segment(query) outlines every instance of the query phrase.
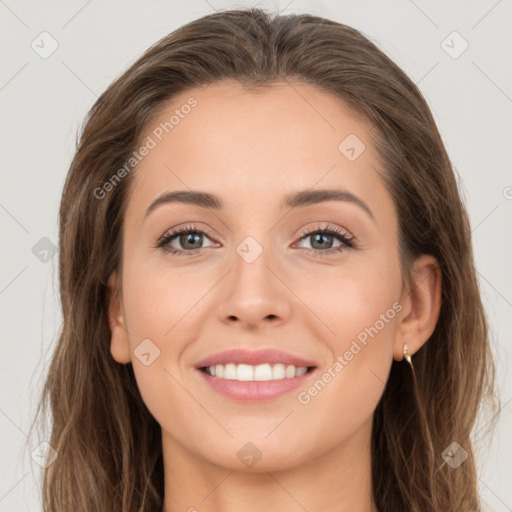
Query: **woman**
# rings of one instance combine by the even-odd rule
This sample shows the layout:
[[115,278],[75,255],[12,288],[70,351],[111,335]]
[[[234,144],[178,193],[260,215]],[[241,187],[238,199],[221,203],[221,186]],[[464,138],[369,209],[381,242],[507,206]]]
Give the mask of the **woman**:
[[193,21],[156,43],[104,92],[90,111],[64,187],[60,213],[60,286],[64,323],[41,400],[41,411],[50,410],[53,422],[49,443],[59,454],[43,475],[44,510],[174,511],[178,510],[439,511],[481,510],[470,434],[482,399],[493,396],[494,368],[472,254],[470,226],[450,161],[428,106],[416,86],[384,53],[356,30],[333,21],[305,14],[272,17],[260,9],[223,11]]

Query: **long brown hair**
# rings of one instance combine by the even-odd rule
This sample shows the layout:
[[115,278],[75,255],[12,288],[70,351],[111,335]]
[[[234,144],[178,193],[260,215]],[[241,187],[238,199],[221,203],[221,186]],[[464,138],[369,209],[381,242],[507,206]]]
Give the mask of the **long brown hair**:
[[[221,79],[234,79],[248,89],[289,79],[307,82],[341,99],[353,112],[370,122],[385,182],[398,212],[401,264],[406,279],[412,259],[421,254],[435,255],[442,271],[442,303],[440,316],[433,335],[414,356],[415,377],[406,364],[394,361],[385,391],[375,411],[372,439],[372,478],[374,499],[380,512],[412,512],[482,510],[477,488],[477,472],[470,434],[484,398],[494,401],[494,367],[488,336],[488,327],[476,277],[468,216],[458,190],[456,176],[427,103],[416,86],[397,65],[360,32],[348,26],[309,14],[272,16],[259,8],[218,12],[190,22],[154,44],[98,98],[87,116],[65,184],[60,209],[60,289],[63,323],[37,413],[51,412],[51,431],[47,439],[59,456],[44,472],[42,485],[44,512],[106,510],[127,512],[160,510],[163,504],[163,465],[160,427],[142,401],[131,364],[119,364],[110,356],[110,334],[107,316],[107,280],[121,262],[123,216],[133,172],[112,183],[113,177],[130,158],[149,123],[173,97],[193,87],[205,86]],[[456,470],[446,463],[442,453],[455,441],[469,456]]]

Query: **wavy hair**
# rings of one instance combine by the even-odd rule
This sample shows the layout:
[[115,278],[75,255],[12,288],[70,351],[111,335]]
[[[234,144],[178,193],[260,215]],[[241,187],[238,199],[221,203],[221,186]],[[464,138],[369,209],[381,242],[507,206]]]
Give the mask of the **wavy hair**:
[[[431,254],[438,260],[442,277],[442,302],[439,320],[431,337],[414,356],[415,375],[407,365],[393,361],[390,376],[374,414],[371,448],[373,497],[380,512],[425,512],[482,510],[471,433],[482,403],[494,402],[495,367],[473,259],[470,224],[454,170],[428,106],[417,86],[387,55],[359,31],[341,23],[308,14],[272,15],[258,8],[220,11],[189,22],[153,45],[106,89],[90,110],[84,122],[62,194],[59,230],[59,282],[63,321],[35,417],[50,413],[51,425],[47,439],[59,456],[42,474],[43,511],[47,512],[75,511],[153,512],[163,507],[164,475],[160,427],[142,401],[131,364],[118,364],[111,356],[107,308],[109,276],[122,262],[122,223],[133,174],[129,173],[100,200],[94,194],[128,161],[150,123],[177,94],[224,79],[237,81],[248,90],[285,80],[297,80],[313,85],[339,99],[372,126],[372,142],[377,151],[382,176],[397,210],[401,264],[404,277],[409,278],[410,264],[419,254]],[[441,455],[455,441],[469,454],[467,460],[454,471]]]

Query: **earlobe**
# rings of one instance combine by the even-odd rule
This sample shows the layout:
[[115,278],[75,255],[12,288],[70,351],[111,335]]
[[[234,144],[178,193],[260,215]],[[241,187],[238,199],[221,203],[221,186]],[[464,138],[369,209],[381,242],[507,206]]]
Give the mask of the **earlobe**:
[[394,360],[403,360],[403,345],[407,343],[409,356],[415,354],[428,340],[433,333],[439,317],[441,302],[441,271],[436,258],[430,255],[422,255],[415,260],[411,274],[412,285],[409,290],[405,290],[401,301],[404,306],[400,323],[397,329],[394,348]]
[[122,304],[122,296],[118,284],[116,271],[110,277],[108,283],[108,319],[111,336],[110,351],[113,358],[119,363],[125,364],[131,362],[131,356],[127,330]]

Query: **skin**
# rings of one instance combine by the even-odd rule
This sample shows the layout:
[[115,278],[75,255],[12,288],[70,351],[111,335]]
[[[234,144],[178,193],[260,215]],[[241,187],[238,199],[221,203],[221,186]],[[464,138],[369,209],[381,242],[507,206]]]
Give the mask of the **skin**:
[[[381,178],[377,156],[369,142],[369,125],[354,115],[340,100],[308,84],[282,82],[258,92],[247,92],[235,82],[222,81],[203,89],[193,89],[173,99],[144,136],[193,96],[199,104],[137,165],[124,220],[123,267],[110,278],[112,293],[109,307],[112,358],[121,363],[132,362],[141,395],[162,429],[165,476],[165,512],[259,510],[370,512],[376,510],[371,491],[371,434],[373,413],[383,392],[393,359],[402,360],[404,342],[413,355],[432,334],[439,314],[441,279],[435,258],[423,255],[414,262],[413,275],[417,287],[407,291],[399,263],[396,213],[392,199]],[[317,362],[317,377],[302,388],[270,401],[243,404],[219,395],[205,384],[194,364],[210,354],[236,347],[249,349],[278,348]],[[366,327],[372,326],[398,301],[402,308],[307,405],[298,402],[297,394],[309,388],[351,344]],[[313,189],[343,188],[367,203],[374,218],[354,202],[334,201],[283,210],[279,209],[284,193]],[[174,203],[161,205],[144,219],[145,210],[163,191],[200,190],[216,194],[226,203],[222,210],[203,209],[195,205]],[[193,224],[208,233],[198,245],[182,245],[178,235],[170,245],[190,253],[177,257],[154,246],[159,238],[176,227]],[[356,247],[327,255],[326,251],[343,243],[335,237],[324,247],[301,233],[314,232],[319,225],[339,228],[356,239]],[[367,145],[361,155],[351,162],[337,147],[351,133]],[[161,354],[147,367],[133,353],[143,339],[151,339]],[[235,251],[248,235],[254,238],[264,251],[250,264]],[[242,463],[236,453],[250,441],[263,455],[251,468]],[[189,247],[203,247],[194,255]]]

